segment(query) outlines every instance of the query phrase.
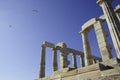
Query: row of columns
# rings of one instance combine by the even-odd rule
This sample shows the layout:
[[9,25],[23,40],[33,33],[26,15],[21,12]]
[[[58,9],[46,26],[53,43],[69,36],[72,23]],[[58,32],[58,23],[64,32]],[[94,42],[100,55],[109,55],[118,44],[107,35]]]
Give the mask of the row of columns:
[[[40,66],[41,64],[40,69],[39,78],[41,78],[45,77],[45,71],[46,57],[46,45],[42,44],[41,49],[41,59]],[[60,50],[60,68],[62,69],[67,68],[70,62],[68,61],[67,56],[68,55],[66,51]],[[59,49],[53,48],[52,47],[53,55],[53,60],[52,58],[53,64],[53,72],[58,70],[57,56],[57,50]],[[72,63],[74,68],[78,68],[77,67],[76,54],[74,53],[72,53]],[[80,55],[79,54],[80,59],[81,67],[84,67],[84,56]]]
[[[40,78],[45,77],[45,71],[46,57],[46,46],[43,44],[42,43],[41,50],[41,59],[40,66],[41,64],[40,69],[39,79]],[[67,60],[67,56],[68,54],[64,52],[66,51],[59,51],[61,52],[60,57],[60,68],[63,69],[68,67],[69,63],[68,58]],[[77,68],[77,63],[76,56],[78,56],[80,59],[80,63],[81,67],[84,67],[85,66],[84,61],[84,56],[82,55],[76,55],[75,53],[72,53],[72,60],[73,68]],[[53,72],[58,70],[57,56],[57,49],[56,48],[52,48],[53,54]]]
[[[105,17],[107,22],[108,26],[112,39],[117,55],[118,58],[120,58],[120,8],[117,8],[116,14],[112,8],[111,4],[112,0],[98,0],[97,3],[102,7],[104,14]],[[108,43],[107,38],[106,31],[104,29],[102,20],[98,20],[93,24],[89,26],[94,26],[92,27],[96,30],[95,31],[97,38],[98,45],[102,56],[102,60],[104,61],[108,60],[112,58],[111,49],[111,45]],[[83,46],[85,58],[85,63],[86,67],[88,65],[90,65],[94,63],[94,58],[93,60],[92,55],[89,42],[88,35],[89,29],[85,29],[84,31],[81,31],[82,36]],[[119,5],[118,7],[120,7]]]
[[[117,17],[116,16],[115,11],[114,13],[114,9],[113,9],[111,4],[113,0],[98,0],[97,2],[102,8],[104,15],[106,19],[106,23],[107,21],[108,26],[111,36],[113,43],[114,46],[117,54],[117,57],[120,58],[120,23]],[[119,14],[118,15],[119,17]]]
[[[97,3],[101,6],[105,17],[108,24],[108,26],[112,39],[115,49],[117,53],[117,57],[120,58],[120,9],[119,12],[115,13],[113,9],[112,8],[111,4],[112,0],[98,0]],[[111,52],[111,48],[107,40],[107,36],[103,26],[103,24],[102,20],[98,20],[91,26],[94,26],[95,32],[97,37],[98,45],[99,46],[102,57],[103,62],[104,61],[108,60],[112,58]],[[85,64],[86,66],[96,63],[96,61],[97,60],[93,59],[91,51],[88,37],[88,32],[90,31],[85,30],[81,32],[82,36],[83,45],[84,51],[84,57],[82,56],[80,54],[79,58],[80,56],[81,65],[84,66],[84,59],[85,57]],[[40,69],[40,73],[39,78],[45,77],[45,64],[46,60],[45,62],[46,57],[45,59],[46,53],[46,46],[44,44],[40,47],[42,47],[41,57],[41,61],[40,65],[41,65]],[[60,59],[60,68],[62,69],[68,67],[69,61],[67,59],[67,54],[68,56],[67,52],[63,51],[59,51],[61,52]],[[57,57],[57,49],[55,48],[53,48],[53,71],[54,71],[58,70]],[[72,55],[73,67],[76,68],[77,68],[76,55],[73,53]]]
[[[111,48],[108,42],[106,32],[104,29],[102,20],[97,20],[94,24],[90,25],[90,27],[93,26],[93,27],[95,30],[95,31],[97,38],[98,45],[102,56],[102,60],[105,61],[112,58],[111,52]],[[83,30],[85,31],[81,31],[82,38],[83,44],[84,53],[85,59],[85,64],[86,66],[90,65],[94,63],[94,60],[92,56],[90,45],[88,37],[89,30],[87,29]],[[89,26],[88,27],[89,29]]]
[[72,53],[71,56],[72,54],[72,60],[73,68],[77,68],[77,63],[76,56],[78,56],[80,60],[80,64],[82,68],[83,67],[85,66],[84,63],[84,56],[80,55],[77,55]]

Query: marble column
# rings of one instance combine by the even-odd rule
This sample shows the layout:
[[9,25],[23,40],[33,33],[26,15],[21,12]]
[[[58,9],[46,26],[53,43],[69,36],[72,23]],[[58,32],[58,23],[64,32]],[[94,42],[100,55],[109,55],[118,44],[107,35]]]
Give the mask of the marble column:
[[44,44],[40,47],[42,48],[41,53],[41,59],[40,66],[41,64],[40,69],[40,73],[39,78],[41,78],[45,77],[45,61],[46,63],[45,59],[46,61],[45,55],[46,57],[46,46]]
[[84,61],[84,56],[80,55],[79,54],[80,60],[80,66],[83,67],[85,66]]
[[120,5],[118,5],[115,9],[116,15],[120,23]]
[[88,38],[88,32],[86,31],[82,32],[81,31],[82,36],[83,46],[84,51],[85,63],[86,66],[93,64],[93,60],[91,52],[91,50]]
[[72,63],[74,68],[78,68],[77,67],[76,55],[74,54],[72,54]]
[[120,13],[116,13],[116,15],[120,23]]
[[112,1],[113,0],[98,0],[97,3],[101,6],[105,17],[107,22],[108,26],[112,39],[114,45],[117,55],[118,58],[120,58],[120,24],[118,18],[117,18],[115,13],[111,5]]
[[61,51],[60,49],[60,67],[61,69],[65,68],[69,67],[68,66],[67,53],[65,51]]
[[103,24],[102,20],[100,20],[96,21],[96,23],[94,25],[94,27],[97,38],[98,45],[102,56],[102,60],[104,61],[108,60],[112,58],[111,49],[107,39],[106,32],[103,26]]
[[54,47],[53,49],[53,72],[58,70],[57,57],[57,51]]

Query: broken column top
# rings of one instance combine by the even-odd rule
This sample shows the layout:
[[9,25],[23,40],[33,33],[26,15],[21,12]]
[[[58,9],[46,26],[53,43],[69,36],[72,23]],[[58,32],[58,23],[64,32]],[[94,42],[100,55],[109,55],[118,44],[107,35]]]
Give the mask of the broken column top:
[[63,42],[61,42],[56,45],[62,48],[67,48],[67,45]]
[[100,4],[104,1],[106,1],[110,3],[114,2],[112,1],[114,0],[99,0],[95,3]]

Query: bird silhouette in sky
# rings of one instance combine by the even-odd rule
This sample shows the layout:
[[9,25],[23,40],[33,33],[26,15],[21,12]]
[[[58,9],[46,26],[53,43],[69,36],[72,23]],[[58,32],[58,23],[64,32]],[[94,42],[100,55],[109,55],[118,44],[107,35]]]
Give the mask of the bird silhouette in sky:
[[9,25],[9,28],[12,28],[12,25]]
[[31,11],[34,11],[32,12],[38,13],[39,11],[35,9]]

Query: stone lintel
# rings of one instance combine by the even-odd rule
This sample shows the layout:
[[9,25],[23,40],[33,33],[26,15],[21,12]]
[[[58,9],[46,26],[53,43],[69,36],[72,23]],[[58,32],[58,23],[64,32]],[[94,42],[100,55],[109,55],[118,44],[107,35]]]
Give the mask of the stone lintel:
[[42,43],[47,47],[54,48],[56,46],[54,44],[46,41]]
[[74,49],[68,48],[67,49],[67,53],[72,53],[76,55],[79,55],[84,56],[84,53],[80,51]]
[[96,22],[96,18],[93,18],[89,20],[82,26],[82,31],[80,33],[83,31],[88,30],[88,31],[92,28],[94,23]]

